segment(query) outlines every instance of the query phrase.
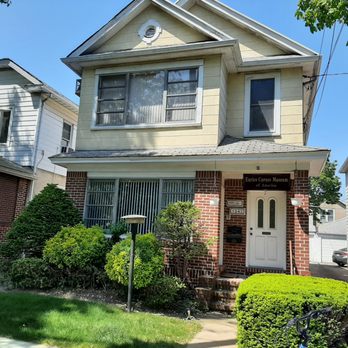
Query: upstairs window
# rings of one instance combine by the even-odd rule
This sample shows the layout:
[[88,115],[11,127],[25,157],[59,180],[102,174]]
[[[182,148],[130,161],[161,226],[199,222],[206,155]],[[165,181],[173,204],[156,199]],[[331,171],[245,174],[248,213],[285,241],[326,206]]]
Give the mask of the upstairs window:
[[71,147],[72,126],[69,124],[65,122],[63,124],[63,128],[61,144],[61,152],[64,153],[68,152],[70,147]]
[[279,74],[274,74],[270,75],[265,75],[247,76],[246,80],[245,101],[245,136],[271,136],[280,135],[280,91]]
[[0,143],[6,143],[8,139],[9,128],[11,112],[9,111],[0,110]]
[[176,124],[181,123],[198,123],[198,118],[199,68],[191,68],[187,69],[175,69],[100,76],[99,78],[98,101],[95,126],[100,127],[144,126]]
[[324,209],[326,210],[322,210],[320,214],[320,222],[323,223],[333,222],[335,219],[335,211],[332,209]]

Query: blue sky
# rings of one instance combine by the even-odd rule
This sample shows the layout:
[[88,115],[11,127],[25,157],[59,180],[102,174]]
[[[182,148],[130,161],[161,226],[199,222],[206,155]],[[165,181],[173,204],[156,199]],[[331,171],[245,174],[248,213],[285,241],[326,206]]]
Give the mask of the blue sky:
[[[76,75],[60,61],[83,41],[103,25],[130,1],[120,0],[14,0],[10,7],[0,6],[0,20],[2,31],[0,42],[0,57],[9,57],[47,83],[76,102],[79,100],[74,94]],[[338,168],[348,155],[348,110],[346,102],[348,98],[348,75],[328,77],[322,101],[318,110],[319,95],[317,102],[309,142],[310,146],[318,146],[332,149],[331,158],[338,161]],[[303,44],[319,52],[323,35],[322,33],[313,34],[305,27],[304,23],[294,18],[297,0],[223,0],[224,3]],[[345,27],[330,66],[330,73],[348,72],[348,47],[344,46],[348,38],[348,28]],[[322,52],[323,56],[323,67],[325,67],[329,53],[332,30],[326,30]]]

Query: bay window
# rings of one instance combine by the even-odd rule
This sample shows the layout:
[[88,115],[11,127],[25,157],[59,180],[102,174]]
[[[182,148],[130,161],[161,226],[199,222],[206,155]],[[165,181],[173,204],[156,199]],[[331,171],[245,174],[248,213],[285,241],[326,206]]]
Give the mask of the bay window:
[[200,69],[196,67],[192,68],[168,69],[163,70],[110,75],[99,75],[98,96],[95,127],[110,127],[160,125],[176,124],[181,123],[195,123],[199,122],[198,112],[199,106],[199,91]]

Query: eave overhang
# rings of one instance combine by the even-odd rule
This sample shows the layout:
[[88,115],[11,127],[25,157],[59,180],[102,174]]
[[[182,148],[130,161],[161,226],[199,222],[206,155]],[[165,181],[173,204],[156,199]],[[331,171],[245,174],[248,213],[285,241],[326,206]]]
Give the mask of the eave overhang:
[[348,156],[347,158],[342,166],[339,171],[341,173],[348,173]]
[[252,164],[254,163],[258,165],[265,163],[294,163],[294,169],[300,163],[307,163],[309,167],[309,176],[319,176],[324,166],[329,155],[329,150],[319,150],[315,151],[288,153],[276,153],[241,155],[207,155],[203,156],[199,155],[183,156],[149,156],[105,157],[83,158],[51,157],[50,159],[53,163],[67,168],[71,165],[77,165],[90,164],[94,165],[101,164],[153,164],[157,163],[164,164],[180,164],[189,163],[193,165],[206,164],[219,164],[219,168],[222,170],[224,165],[237,164],[240,170],[243,170],[243,165]]
[[234,39],[228,39],[230,40],[202,42],[180,45],[156,47],[152,48],[127,50],[85,55],[76,57],[68,57],[61,60],[81,77],[83,68],[95,68],[130,63],[158,61],[160,60],[169,59],[185,58],[194,56],[220,54],[224,55],[227,67],[231,70],[236,69],[241,63],[241,58],[238,43],[238,41]]

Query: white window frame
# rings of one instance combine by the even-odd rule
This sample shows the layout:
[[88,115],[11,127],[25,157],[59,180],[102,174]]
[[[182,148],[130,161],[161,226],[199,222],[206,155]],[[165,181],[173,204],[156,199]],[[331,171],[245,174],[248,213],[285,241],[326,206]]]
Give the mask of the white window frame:
[[[334,222],[336,220],[335,209],[323,209],[323,211],[324,212],[320,213],[319,220],[320,218],[320,223],[325,223]],[[334,220],[330,221],[329,220],[329,216],[328,212],[331,211],[332,211],[332,219]],[[321,217],[324,217],[323,221],[322,221]]]
[[[152,19],[150,19],[142,25],[139,29],[138,34],[141,39],[147,44],[149,45],[153,42],[157,40],[162,32],[162,29],[160,25],[156,20]],[[155,33],[153,37],[149,38],[144,35],[146,35],[146,31],[151,27],[155,28]]]
[[[245,92],[244,115],[244,137],[254,137],[279,136],[281,129],[281,105],[280,77],[280,73],[269,73],[265,74],[260,74],[246,75],[245,80]],[[250,131],[250,113],[251,91],[251,81],[253,80],[268,79],[273,77],[275,81],[274,88],[274,130],[270,131]]]
[[7,141],[5,142],[0,142],[0,146],[8,146],[10,143],[11,132],[13,116],[13,108],[8,106],[0,106],[0,112],[10,112],[10,118],[8,128]]
[[[64,128],[64,124],[66,124],[70,126],[71,127],[70,134],[70,140],[69,138],[68,143],[67,149],[72,148],[71,144],[72,146],[73,133],[74,129],[73,128],[73,124],[70,124],[72,123],[65,121],[67,120],[63,120],[62,126],[62,130],[61,141],[62,143],[62,140],[66,140],[68,139],[63,138]],[[60,147],[61,151],[61,153],[63,153],[62,150],[62,146],[63,148],[62,144]]]
[[[200,127],[202,123],[203,95],[204,77],[204,69],[203,60],[195,60],[193,61],[184,61],[173,64],[173,63],[152,64],[130,67],[127,71],[122,68],[115,68],[97,69],[95,75],[95,90],[94,95],[95,97],[90,130],[135,129],[173,128],[192,127]],[[97,118],[98,96],[100,77],[110,75],[134,73],[152,71],[184,69],[189,69],[191,68],[198,68],[197,104],[196,109],[196,116],[195,120],[185,121],[169,121],[151,124],[145,124],[110,126],[96,125]],[[166,90],[163,97],[164,104],[166,100]],[[161,120],[164,120],[166,111],[164,107],[164,114]]]

